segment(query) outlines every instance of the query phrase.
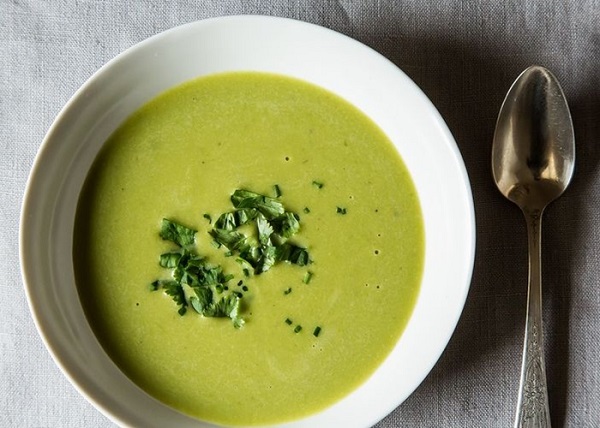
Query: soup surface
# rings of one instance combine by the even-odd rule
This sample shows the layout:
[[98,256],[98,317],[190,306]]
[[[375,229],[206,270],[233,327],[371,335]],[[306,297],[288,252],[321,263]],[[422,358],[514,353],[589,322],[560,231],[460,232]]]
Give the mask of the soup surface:
[[[353,106],[328,91],[289,77],[250,72],[218,74],[191,81],[165,92],[135,113],[112,135],[99,154],[84,185],[77,212],[74,245],[74,262],[78,289],[87,317],[104,349],[127,376],[154,397],[191,416],[225,425],[263,425],[301,418],[333,404],[364,382],[395,346],[409,318],[418,294],[424,259],[424,232],[418,197],[408,172],[392,143],[373,122]],[[240,264],[223,249],[215,247],[209,232],[219,214],[233,209],[229,197],[236,189],[247,189],[274,197],[274,184],[282,191],[277,200],[300,217],[300,230],[291,240],[309,251],[311,264],[304,266],[281,262],[262,274],[245,277]],[[150,292],[148,285],[157,278],[168,279],[171,272],[158,265],[159,255],[173,249],[173,244],[158,237],[161,221],[165,217],[197,229],[195,251],[234,277],[228,284],[232,288],[244,280],[241,314],[246,324],[236,329],[228,318],[206,318],[191,310],[181,316],[173,299],[161,290]]]

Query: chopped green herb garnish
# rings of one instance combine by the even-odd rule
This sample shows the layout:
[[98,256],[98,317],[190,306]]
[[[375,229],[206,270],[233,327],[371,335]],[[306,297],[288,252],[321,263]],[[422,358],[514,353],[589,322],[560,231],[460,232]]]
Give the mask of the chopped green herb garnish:
[[271,225],[263,215],[259,215],[256,220],[257,224],[258,233],[258,237],[259,241],[262,246],[270,246],[271,242],[270,238],[274,231],[273,227]]
[[286,317],[285,323],[289,325],[292,325],[293,323],[293,321],[291,319],[287,318]]
[[[268,270],[277,263],[286,262],[300,266],[308,265],[311,261],[307,249],[294,244],[290,239],[300,231],[300,217],[295,213],[286,210],[278,198],[282,196],[281,188],[276,183],[273,187],[275,198],[242,189],[235,190],[231,196],[233,210],[221,214],[214,222],[210,214],[206,213],[202,216],[214,227],[208,232],[212,238],[211,244],[217,248],[225,247],[224,257],[236,256],[236,262],[240,263],[244,276],[249,278],[251,273],[260,274]],[[184,315],[190,306],[195,312],[207,317],[229,317],[237,329],[245,323],[239,314],[240,302],[249,287],[240,280],[237,284],[241,289],[231,290],[227,283],[234,277],[224,273],[222,267],[209,265],[205,259],[196,253],[192,246],[196,243],[196,230],[165,218],[162,222],[159,234],[162,239],[171,241],[178,247],[159,256],[159,266],[171,270],[172,280],[156,280],[149,285],[149,289],[154,291],[162,288],[167,295],[171,296],[179,307],[178,311],[180,315]],[[254,226],[256,233],[246,236],[246,229],[238,230],[243,225]],[[308,271],[304,278],[304,283],[309,283],[312,273]],[[297,333],[303,328],[298,324],[293,331]],[[284,291],[285,296],[293,291],[291,287]],[[315,186],[322,188],[324,184],[314,181]],[[292,321],[288,318],[285,322],[292,326]],[[311,212],[307,206],[303,212]]]
[[270,244],[264,245],[261,249],[261,256],[258,263],[255,267],[255,271],[258,273],[266,272],[268,270],[275,264],[276,260],[276,247]]
[[250,191],[238,189],[231,195],[231,200],[235,208],[241,209],[242,208],[254,208],[264,215],[269,220],[270,220],[284,213],[283,205],[278,201],[273,198],[255,193]]
[[227,317],[231,318],[236,328],[240,328],[244,324],[244,320],[239,317],[240,296],[234,296],[233,294],[221,298],[217,303],[210,306],[204,310],[203,315],[211,317]]
[[307,265],[310,262],[307,250],[289,243],[285,243],[277,247],[276,255],[277,261],[285,261],[301,266]]
[[215,224],[215,228],[223,230],[230,231],[236,228],[237,226],[235,219],[234,214],[230,212],[221,215],[217,220]]
[[346,208],[338,207],[336,209],[337,214],[338,213],[344,215],[347,213],[347,209]]
[[[300,230],[299,215],[285,210],[282,204],[276,199],[247,190],[237,189],[230,197],[235,210],[222,214],[214,224],[214,229],[209,232],[215,241],[224,246],[232,253],[237,252],[239,255],[238,260],[244,267],[244,275],[248,276],[251,268],[256,275],[267,271],[275,264],[282,261],[302,265],[309,263],[308,250],[286,242]],[[237,230],[241,226],[254,221],[258,243]]]
[[161,227],[159,235],[164,240],[168,240],[173,242],[179,246],[183,247],[194,244],[196,230],[186,227],[180,224],[165,218],[161,223]]
[[313,335],[316,337],[318,337],[321,331],[321,327],[319,326],[317,326],[314,330]]
[[238,227],[248,223],[256,218],[259,213],[256,209],[252,208],[244,208],[229,212],[225,213],[220,216],[215,223],[215,228],[219,229],[232,230]]
[[289,212],[285,212],[284,214],[277,218],[272,221],[273,225],[273,229],[276,234],[283,238],[288,239],[294,235],[299,231],[300,227],[299,220],[299,216],[293,213]]
[[168,268],[174,268],[178,265],[179,261],[182,256],[182,254],[178,252],[175,252],[171,253],[167,253],[160,255],[159,263],[161,267]]
[[305,214],[306,212],[306,214],[310,213],[310,209],[307,207],[306,206],[303,210]]
[[231,294],[226,295],[215,301],[215,294],[222,294],[229,288],[225,285],[234,276],[225,274],[220,266],[211,266],[193,250],[189,248],[195,241],[195,235],[196,231],[168,220],[163,220],[160,236],[173,242],[180,247],[177,251],[173,251],[159,255],[159,265],[172,271],[172,280],[156,280],[151,285],[152,291],[162,288],[167,295],[171,296],[179,307],[178,312],[182,316],[186,313],[189,306],[202,315],[208,317],[229,317],[237,329],[245,323],[238,313],[239,305],[239,297]]
[[312,278],[313,274],[311,271],[307,271],[304,276],[303,281],[305,284],[309,284]]
[[233,251],[238,249],[246,242],[246,237],[242,234],[238,232],[233,230],[219,229],[213,229],[208,233],[213,237],[215,242],[226,247],[229,250]]
[[167,295],[171,296],[177,305],[180,306],[178,312],[182,317],[186,312],[188,303],[187,303],[182,285],[176,281],[165,281],[161,283],[162,287]]
[[297,325],[294,329],[294,333],[298,333],[302,330],[302,326],[301,325]]
[[204,314],[204,310],[210,306],[213,302],[213,291],[209,288],[198,288],[194,290],[194,296],[190,296],[190,303],[194,310],[200,314]]
[[319,189],[320,189],[325,185],[322,182],[314,181],[313,180],[312,184]]

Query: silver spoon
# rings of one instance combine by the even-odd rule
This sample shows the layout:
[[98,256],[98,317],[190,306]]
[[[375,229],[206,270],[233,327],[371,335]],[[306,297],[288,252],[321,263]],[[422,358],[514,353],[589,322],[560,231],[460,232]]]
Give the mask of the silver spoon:
[[572,120],[564,94],[555,76],[542,66],[532,66],[525,70],[515,81],[509,91],[500,110],[493,141],[492,156],[492,170],[497,187],[504,196],[519,206],[526,217],[529,248],[529,284],[524,345],[515,428],[540,427],[547,428],[551,427],[549,410],[545,368],[542,324],[541,279],[541,219],[545,207],[562,194],[570,182],[574,170],[575,144]]

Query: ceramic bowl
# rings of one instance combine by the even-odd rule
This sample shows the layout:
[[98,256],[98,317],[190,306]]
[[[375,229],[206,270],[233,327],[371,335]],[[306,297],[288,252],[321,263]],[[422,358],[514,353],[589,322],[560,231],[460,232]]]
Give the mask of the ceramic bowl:
[[467,174],[455,141],[440,115],[424,94],[399,68],[369,47],[336,32],[310,24],[287,19],[256,16],[236,16],[205,20],[181,26],[157,35],[132,47],[102,67],[79,89],[59,114],[48,132],[36,158],[28,183],[22,211],[20,238],[22,272],[32,314],[43,341],[59,367],[73,384],[94,406],[120,426],[205,428],[212,425],[184,415],[153,399],[124,376],[102,349],[87,322],[79,300],[74,280],[72,254],[73,226],[78,196],[87,173],[96,155],[108,137],[132,112],[165,90],[190,79],[214,73],[237,70],[273,72],[306,80],[334,92],[359,108],[385,132],[397,148],[410,172],[418,191],[424,218],[426,238],[425,268],[419,297],[408,325],[392,352],[371,377],[355,391],[322,412],[280,426],[285,427],[369,427],[389,414],[413,392],[428,374],[444,350],[461,314],[469,288],[474,258],[475,234],[473,203]]

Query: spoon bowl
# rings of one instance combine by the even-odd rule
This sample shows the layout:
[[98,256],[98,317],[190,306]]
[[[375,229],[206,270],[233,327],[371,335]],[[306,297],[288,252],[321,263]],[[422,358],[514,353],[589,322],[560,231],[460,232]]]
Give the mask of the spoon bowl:
[[492,154],[492,168],[495,181],[502,194],[521,208],[542,210],[546,205],[561,195],[568,185],[573,174],[575,152],[572,122],[565,96],[556,77],[548,70],[540,66],[531,66],[519,76],[510,89],[499,114],[494,138]]
[[529,279],[526,323],[519,392],[515,423],[515,428],[551,428],[545,368],[542,321],[541,252],[541,221],[543,212],[547,205],[561,195],[567,187],[573,175],[575,156],[575,142],[572,121],[566,99],[556,77],[548,70],[540,66],[532,66],[525,70],[516,80],[508,92],[500,111],[494,136],[492,152],[492,171],[497,187],[504,196],[519,206],[524,213],[527,224],[529,251]]

